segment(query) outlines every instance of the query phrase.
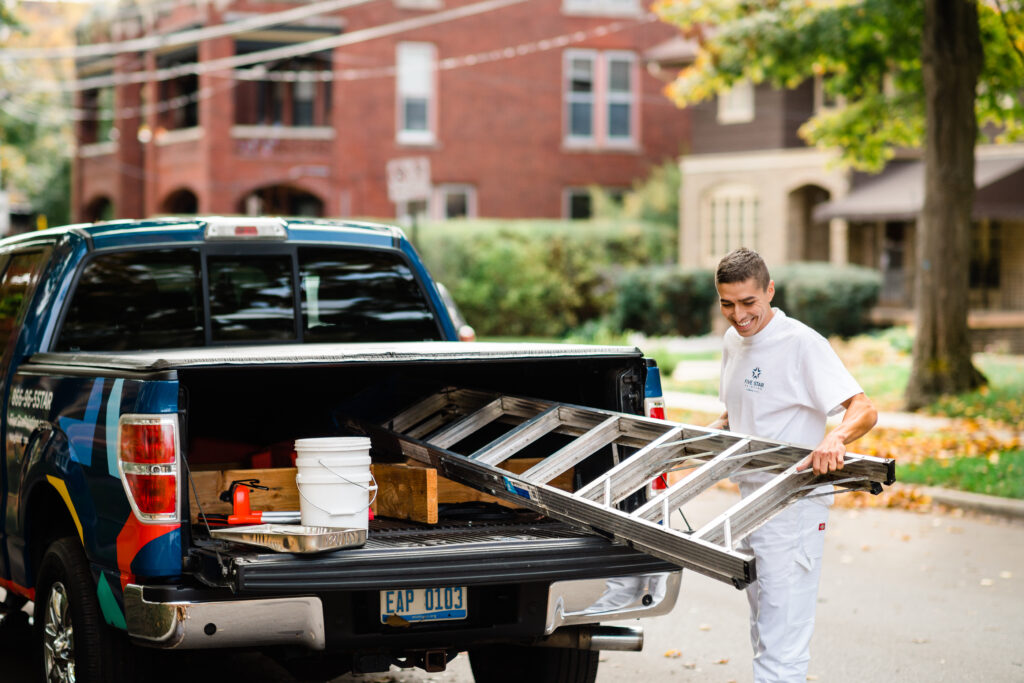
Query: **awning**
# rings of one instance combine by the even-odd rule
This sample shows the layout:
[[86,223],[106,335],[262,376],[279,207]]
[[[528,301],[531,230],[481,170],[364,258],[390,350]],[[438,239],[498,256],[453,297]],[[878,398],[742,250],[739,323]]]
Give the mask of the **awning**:
[[[877,176],[856,187],[844,197],[817,206],[813,213],[814,220],[819,222],[837,218],[861,222],[882,220],[903,221],[915,219],[922,211],[924,198],[924,163],[920,161],[892,163]],[[997,156],[977,159],[975,166],[975,184],[977,191],[973,214],[975,218],[1011,219],[1024,217],[1024,151],[1018,155]]]

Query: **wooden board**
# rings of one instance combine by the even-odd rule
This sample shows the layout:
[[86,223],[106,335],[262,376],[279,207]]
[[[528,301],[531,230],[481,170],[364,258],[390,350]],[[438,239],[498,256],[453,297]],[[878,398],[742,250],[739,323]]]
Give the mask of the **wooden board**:
[[[438,523],[438,503],[479,502],[494,502],[508,507],[513,504],[439,476],[436,470],[418,463],[402,464],[374,464],[370,466],[378,485],[377,497],[372,507],[375,515],[404,519],[431,524]],[[220,492],[227,490],[233,480],[256,479],[270,490],[255,489],[250,491],[251,508],[255,510],[280,511],[300,509],[299,495],[295,482],[296,468],[270,468],[263,469],[191,470],[195,491],[189,486],[191,518],[194,523],[198,520],[199,508],[196,504],[195,493],[199,495],[203,511],[212,514],[232,514],[232,503],[219,500]],[[537,463],[540,459],[514,459],[504,462],[502,468],[514,473],[522,473]],[[551,485],[567,491],[572,491],[572,470],[551,481]]]
[[299,510],[299,497],[295,482],[296,468],[272,468],[268,469],[240,469],[191,471],[195,492],[189,487],[191,517],[193,522],[197,521],[199,512],[195,497],[196,492],[202,503],[203,512],[214,514],[232,514],[232,503],[219,500],[220,492],[227,490],[232,480],[257,479],[261,486],[267,486],[269,490],[254,489],[250,491],[251,510]]

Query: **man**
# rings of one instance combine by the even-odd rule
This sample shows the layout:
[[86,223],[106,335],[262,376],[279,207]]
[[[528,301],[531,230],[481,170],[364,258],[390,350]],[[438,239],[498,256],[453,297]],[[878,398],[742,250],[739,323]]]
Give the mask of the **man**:
[[[811,468],[816,475],[843,469],[846,445],[868,432],[876,424],[877,411],[822,335],[770,305],[775,291],[765,263],[757,253],[742,247],[725,256],[717,266],[716,281],[721,310],[731,326],[724,336],[720,393],[727,410],[710,426],[815,449],[797,470]],[[827,485],[792,506],[746,538],[740,548],[757,558],[757,579],[747,590],[751,611],[754,681],[806,681],[828,507],[832,504],[831,486]],[[779,472],[761,472],[733,476],[745,497]],[[826,417],[846,410],[841,424],[826,435]]]

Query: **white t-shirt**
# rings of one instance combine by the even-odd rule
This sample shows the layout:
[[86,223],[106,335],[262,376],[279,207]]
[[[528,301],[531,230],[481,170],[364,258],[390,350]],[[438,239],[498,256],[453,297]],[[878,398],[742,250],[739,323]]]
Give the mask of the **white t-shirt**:
[[[724,336],[720,390],[720,398],[726,407],[730,431],[776,441],[781,441],[812,449],[824,439],[827,417],[844,410],[842,403],[863,390],[842,363],[825,338],[803,323],[787,317],[781,309],[774,308],[772,318],[764,328],[751,337],[742,337],[731,327]],[[734,476],[733,480],[741,484],[741,489],[767,482],[779,472],[761,472]],[[830,499],[821,501],[829,505]]]

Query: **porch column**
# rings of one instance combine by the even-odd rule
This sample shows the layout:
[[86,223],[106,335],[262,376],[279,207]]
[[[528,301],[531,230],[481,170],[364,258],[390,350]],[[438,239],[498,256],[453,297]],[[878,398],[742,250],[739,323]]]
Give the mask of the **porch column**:
[[845,219],[835,218],[830,220],[829,224],[830,238],[829,242],[830,262],[835,265],[844,265],[848,263],[848,253],[849,249],[848,238],[848,224]]

